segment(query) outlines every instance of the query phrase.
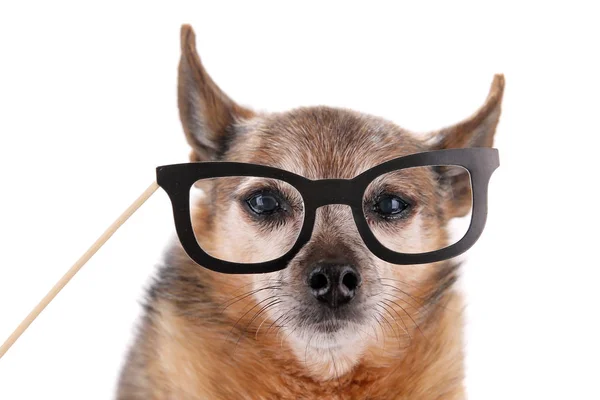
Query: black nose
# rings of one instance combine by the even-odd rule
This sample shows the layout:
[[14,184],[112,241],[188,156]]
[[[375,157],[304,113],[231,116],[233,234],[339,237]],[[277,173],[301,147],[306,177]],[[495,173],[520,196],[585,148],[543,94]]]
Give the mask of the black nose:
[[332,264],[323,263],[318,265],[309,273],[308,282],[312,294],[321,302],[325,303],[331,307],[335,308],[350,302],[355,296],[357,290],[361,282],[361,278],[356,268],[350,265]]

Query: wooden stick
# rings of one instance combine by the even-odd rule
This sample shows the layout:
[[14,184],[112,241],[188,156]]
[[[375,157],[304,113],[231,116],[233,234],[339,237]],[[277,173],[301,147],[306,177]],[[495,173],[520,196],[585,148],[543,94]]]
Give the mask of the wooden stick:
[[134,214],[139,208],[159,187],[157,183],[153,182],[117,219],[75,263],[54,286],[48,293],[34,308],[20,324],[3,344],[0,348],[0,359],[6,353],[22,334],[56,296],[77,273],[89,260],[127,220],[130,216]]

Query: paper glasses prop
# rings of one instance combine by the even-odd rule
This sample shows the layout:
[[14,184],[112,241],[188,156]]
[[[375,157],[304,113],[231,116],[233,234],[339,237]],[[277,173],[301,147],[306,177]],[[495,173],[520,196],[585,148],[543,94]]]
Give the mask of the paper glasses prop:
[[[284,170],[262,165],[227,162],[207,162],[170,165],[156,168],[157,178],[142,194],[104,233],[55,285],[51,290],[29,314],[0,348],[0,358],[69,281],[112,235],[160,186],[166,191],[171,200],[177,234],[184,249],[190,258],[203,267],[222,273],[239,274],[266,273],[284,269],[311,238],[317,209],[330,204],[340,204],[350,206],[356,227],[364,243],[373,254],[383,260],[395,264],[419,264],[436,262],[458,256],[472,247],[483,231],[487,215],[487,188],[492,174],[499,165],[498,150],[491,148],[467,148],[442,150],[414,154],[394,159],[374,167],[351,179],[333,179],[311,180]],[[398,182],[410,185],[411,177],[432,173],[432,168],[446,170],[454,168],[467,184],[472,195],[470,204],[471,220],[466,232],[458,241],[443,248],[432,248],[425,252],[416,253],[406,249],[390,248],[380,240],[381,232],[371,226],[369,213],[375,209],[364,205],[373,203],[379,213],[400,223],[404,214],[410,214],[411,200],[387,193],[382,187],[385,176],[392,177]],[[228,201],[237,201],[240,206],[249,208],[255,219],[255,228],[267,236],[284,225],[288,226],[286,235],[276,235],[287,243],[273,244],[281,252],[268,259],[250,263],[237,260],[223,260],[206,251],[194,233],[190,208],[190,191],[196,182],[204,180],[220,180],[219,187],[227,187],[230,178],[237,188],[222,196]],[[246,192],[238,193],[240,181],[244,181]],[[252,181],[261,181],[260,187],[252,187]],[[376,201],[369,203],[366,196],[370,196]],[[391,230],[383,228],[388,236]]]

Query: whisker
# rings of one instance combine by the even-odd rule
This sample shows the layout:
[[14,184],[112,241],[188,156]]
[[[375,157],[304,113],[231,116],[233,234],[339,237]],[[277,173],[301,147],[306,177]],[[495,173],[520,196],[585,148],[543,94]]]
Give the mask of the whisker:
[[[385,308],[388,314],[393,320],[395,324],[398,328],[403,330],[406,335],[410,338],[410,342],[412,343],[412,338],[406,327],[401,327],[394,316],[391,312],[391,311],[395,312],[398,316],[400,316],[394,308],[386,304],[382,304]],[[399,348],[401,344],[400,332],[398,336],[399,344]]]
[[[400,319],[404,328],[403,327],[404,332],[408,335],[412,343],[412,337],[409,332],[408,329],[408,328],[402,317],[398,312],[397,310],[392,307],[390,307],[398,316]],[[401,308],[398,304],[391,300],[383,298],[382,301],[385,301],[390,302],[396,305]],[[397,324],[397,322],[394,317],[394,321],[395,320]]]
[[[436,306],[453,312],[459,312],[458,310],[452,309],[446,306],[438,304],[438,302],[434,302],[428,301],[428,299],[424,297],[418,296],[414,296],[407,292],[393,285],[381,283],[383,286],[390,287],[404,294],[414,300],[422,307]],[[388,280],[401,283],[418,289],[416,286],[408,284],[400,280],[393,279],[389,278],[378,278],[381,280]],[[426,306],[425,302],[429,303]],[[419,302],[420,299],[423,303]]]
[[260,305],[260,304],[270,300],[274,298],[276,298],[276,296],[271,296],[258,302],[243,314],[236,322],[232,327],[230,331],[230,335],[234,330],[240,321],[251,311]]
[[398,340],[399,343],[400,341],[400,339],[397,333],[394,329],[389,321],[385,316],[384,314],[385,313],[387,313],[387,311],[383,306],[382,304],[378,302],[378,303],[375,305],[380,307],[384,313],[383,313],[382,312],[381,316],[385,322],[390,328],[391,330],[396,336]]
[[245,327],[243,332],[239,335],[238,339],[236,342],[236,347],[241,339],[248,331],[248,329],[256,318],[272,306],[280,303],[282,301],[277,298],[270,303],[269,303],[265,306],[261,307],[258,312],[254,315]]
[[[386,345],[385,336],[385,331],[383,326],[381,322],[377,317],[375,320],[379,327],[380,327],[382,335],[382,343],[383,347],[381,347],[385,350]],[[382,313],[375,310],[374,310],[376,314],[378,317],[382,317]]]
[[[290,322],[295,318],[294,312],[299,308],[295,307],[287,313],[290,315],[287,315],[278,327],[279,329],[276,335],[276,339],[279,335],[279,333],[283,332],[283,328],[287,327]],[[283,340],[284,338],[282,336],[282,340],[281,347],[283,346]]]
[[[262,307],[253,317],[249,323],[245,326],[244,330],[240,332],[236,341],[233,352],[232,357],[234,357],[238,346],[242,338],[248,332],[248,328],[251,324],[254,319],[263,312],[271,305],[275,302],[280,301],[276,299],[271,303],[266,306]],[[275,298],[275,296],[272,296],[258,303],[245,313],[236,323],[228,335],[228,339],[232,334],[235,327],[244,317],[250,311],[261,303],[268,300]]]
[[406,303],[411,305],[414,307],[424,307],[424,299],[416,297],[393,285],[382,283],[381,284],[382,286],[392,288],[392,289],[401,293],[407,296],[416,302],[417,306],[415,306],[411,303],[406,300],[404,300]]
[[[257,283],[255,282],[251,282],[237,287],[233,290],[232,291],[227,293],[228,295],[232,295],[240,291],[249,286],[255,285]],[[279,282],[280,284],[279,280],[276,280],[273,282],[270,281],[272,280],[265,280],[265,282],[259,282],[262,283],[267,283],[270,285],[273,283]],[[231,299],[234,299],[238,297],[239,296],[235,296]]]
[[[271,323],[267,329],[267,330],[264,335],[268,334],[269,330],[274,326],[278,326],[280,328],[284,326],[292,317],[289,315],[283,314]],[[283,319],[282,325],[276,325],[277,322]]]
[[[379,338],[377,334],[377,331],[373,325],[372,327],[375,335],[376,341],[377,344],[379,342]],[[376,316],[373,316],[373,319],[376,323],[377,321],[377,320]]]
[[[269,315],[266,315],[264,319],[262,320],[257,329],[255,337],[255,340],[258,340],[258,334],[263,324],[269,319]],[[274,321],[272,322],[276,322],[279,319],[285,316],[283,315],[279,317]],[[266,336],[267,332],[268,334],[268,328],[264,335]]]
[[415,314],[419,314],[422,310],[426,310],[426,305],[421,306],[417,307],[406,301],[406,299],[395,294],[385,291],[380,294],[390,296],[400,301],[405,304],[412,309],[415,310]]
[[[397,303],[396,302],[392,302],[401,309],[411,320],[414,324],[417,329],[425,339],[427,339],[423,332],[419,326],[413,318],[410,313],[406,311],[406,309]],[[387,300],[390,301],[392,300]]]
[[[223,305],[228,304],[222,309],[222,311],[224,311],[229,307],[238,302],[252,295],[264,290],[270,290],[268,289],[278,290],[282,288],[279,286],[267,286],[269,287],[264,287],[252,290],[244,293],[231,299],[230,299],[221,305]],[[226,303],[232,302],[229,304]]]
[[284,340],[287,340],[293,332],[295,332],[301,324],[299,323],[298,323],[295,328],[290,331],[287,335],[286,337],[282,336],[282,341],[281,339],[280,347],[283,348],[283,344]]
[[423,291],[418,286],[411,284],[407,283],[406,281],[402,281],[402,280],[384,277],[381,277],[378,279],[383,280],[387,280],[400,283],[407,286],[411,287],[420,291]]
[[304,356],[304,363],[307,368],[308,368],[307,357],[308,350],[311,342],[315,335],[313,333],[307,342],[305,349]]
[[[250,321],[248,325],[248,328],[261,314],[265,313],[268,309],[273,307],[283,302],[279,299],[277,299],[270,303],[265,306],[260,310],[255,315]],[[262,326],[262,321],[256,331],[255,338],[256,339],[261,326]],[[263,318],[263,322],[268,318],[268,314],[264,320]]]
[[331,357],[332,363],[334,370],[337,382],[338,382],[338,388],[341,388],[341,383],[339,373],[335,362],[335,358],[330,348],[329,352]]

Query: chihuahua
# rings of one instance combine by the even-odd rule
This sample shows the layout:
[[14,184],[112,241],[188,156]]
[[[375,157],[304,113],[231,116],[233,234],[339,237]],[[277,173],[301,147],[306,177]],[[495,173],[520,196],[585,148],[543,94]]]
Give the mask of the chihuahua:
[[[455,288],[459,265],[454,259],[419,265],[392,265],[374,256],[362,242],[348,206],[334,204],[318,208],[312,237],[283,270],[264,274],[221,274],[194,264],[178,243],[171,245],[148,292],[136,339],[128,355],[118,386],[118,399],[199,399],[220,400],[243,399],[464,399],[464,387],[462,298]],[[312,179],[349,179],[374,166],[403,155],[450,148],[491,147],[501,111],[504,77],[496,74],[484,105],[465,121],[426,135],[416,135],[384,119],[344,109],[318,106],[277,113],[256,112],[233,102],[211,79],[197,55],[193,28],[184,24],[181,31],[181,54],[178,82],[178,107],[192,162],[227,161],[269,165]],[[192,215],[195,237],[216,257],[243,262],[258,262],[274,258],[280,244],[293,240],[293,230],[280,221],[277,228],[247,223],[249,214],[265,214],[276,209],[280,196],[271,192],[259,192],[245,208],[234,206],[225,190],[212,179],[198,183],[200,195],[194,199]],[[450,221],[469,214],[471,190],[448,190],[448,169],[440,168],[432,173],[411,175],[412,195],[427,200],[399,223],[390,220],[377,237],[383,244],[407,248],[416,253],[450,245]],[[399,197],[387,196],[373,208],[383,220],[407,206]],[[229,190],[240,190],[233,181]]]

